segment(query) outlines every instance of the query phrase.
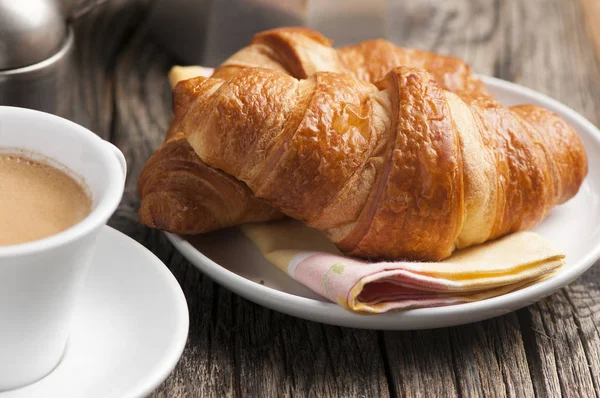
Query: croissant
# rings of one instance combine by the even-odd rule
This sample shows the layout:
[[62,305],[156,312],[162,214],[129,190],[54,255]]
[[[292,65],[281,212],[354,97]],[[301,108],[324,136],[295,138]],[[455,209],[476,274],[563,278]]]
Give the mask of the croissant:
[[[170,128],[164,143],[150,158],[139,177],[138,188],[141,200],[139,215],[140,221],[148,226],[182,234],[197,234],[249,222],[264,221],[280,218],[284,215],[256,197],[245,184],[203,163],[176,128]],[[384,77],[386,72],[396,65],[410,65],[423,68],[430,72],[442,87],[452,91],[469,91],[485,93],[485,87],[472,73],[470,67],[461,60],[424,51],[399,48],[384,40],[373,40],[336,50],[331,47],[331,41],[315,31],[304,28],[280,28],[261,33],[255,36],[250,45],[240,50],[215,70],[213,77],[226,79],[249,67],[265,67],[285,73],[297,78],[304,79],[318,71],[328,71],[344,73],[355,76],[361,80],[375,82]],[[193,95],[187,88],[179,87],[180,95],[175,94],[173,107],[175,116],[185,111],[187,100],[177,100],[185,97],[184,92]]]
[[506,108],[489,96],[472,91],[456,94],[442,89],[425,70],[409,67],[396,67],[375,85],[346,74],[319,72],[301,81],[279,71],[257,68],[240,70],[230,79],[196,78],[179,85],[175,91],[176,101],[188,103],[171,128],[183,133],[202,161],[244,182],[255,195],[286,214],[324,232],[344,253],[360,257],[391,260],[403,259],[436,261],[449,256],[454,249],[478,244],[512,232],[530,228],[541,221],[553,206],[564,202],[576,194],[587,172],[587,158],[580,139],[570,126],[551,111],[531,105]]

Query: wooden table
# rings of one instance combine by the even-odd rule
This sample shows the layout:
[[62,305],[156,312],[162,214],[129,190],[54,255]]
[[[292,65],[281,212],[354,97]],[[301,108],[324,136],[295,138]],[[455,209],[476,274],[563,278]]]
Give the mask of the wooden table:
[[[182,358],[172,375],[155,391],[154,397],[243,396],[364,396],[368,397],[439,396],[479,396],[600,397],[600,267],[596,266],[566,288],[539,303],[506,316],[466,326],[415,332],[381,332],[334,327],[297,319],[255,305],[211,281],[175,251],[162,233],[145,228],[137,220],[136,180],[145,161],[162,140],[170,120],[170,90],[165,75],[175,61],[151,39],[144,21],[148,13],[147,1],[114,0],[76,23],[78,75],[73,78],[75,121],[117,144],[127,156],[129,168],[125,197],[109,224],[138,240],[162,259],[182,285],[190,310],[189,339]],[[394,32],[396,43],[456,55],[468,61],[480,73],[492,75],[536,89],[567,104],[598,125],[600,121],[600,74],[598,50],[593,43],[600,43],[598,0],[469,0],[421,1],[403,0]]]

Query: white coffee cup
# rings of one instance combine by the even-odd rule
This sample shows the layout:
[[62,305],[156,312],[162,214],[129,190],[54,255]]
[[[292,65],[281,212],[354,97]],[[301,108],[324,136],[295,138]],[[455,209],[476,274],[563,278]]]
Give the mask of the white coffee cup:
[[27,109],[0,106],[0,150],[5,151],[10,148],[19,148],[35,157],[39,154],[63,166],[82,179],[92,198],[92,211],[84,220],[64,231],[44,239],[11,246],[0,246],[0,391],[14,388],[34,382],[51,372],[60,361],[66,346],[71,318],[78,294],[82,288],[86,270],[94,253],[96,238],[109,218],[115,211],[122,197],[126,173],[126,164],[123,154],[114,146],[81,126],[53,115]]

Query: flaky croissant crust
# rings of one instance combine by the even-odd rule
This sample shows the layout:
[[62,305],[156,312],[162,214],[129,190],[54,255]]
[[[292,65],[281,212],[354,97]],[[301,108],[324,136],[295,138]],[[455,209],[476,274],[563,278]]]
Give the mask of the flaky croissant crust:
[[[171,128],[166,137],[165,142],[152,156],[140,175],[138,189],[141,199],[139,217],[142,223],[151,227],[184,234],[196,234],[247,222],[271,220],[282,217],[281,213],[255,197],[245,184],[203,163],[176,128]],[[279,28],[257,34],[249,45],[235,54],[216,70],[213,76],[226,79],[249,67],[264,67],[283,72],[302,79],[320,71],[340,72],[355,76],[362,80],[374,82],[379,80],[393,67],[399,65],[410,65],[427,69],[443,87],[451,91],[464,91],[485,92],[485,87],[472,73],[468,65],[458,59],[417,50],[399,48],[384,40],[373,40],[335,50],[331,46],[331,41],[315,31],[304,28]],[[187,96],[194,93],[181,89],[173,102],[175,118],[187,107]]]
[[301,81],[281,72],[259,68],[241,69],[229,80],[197,78],[180,85],[175,91],[181,110],[170,129],[183,133],[202,161],[244,182],[255,195],[286,214],[322,231],[346,254],[379,259],[438,260],[449,256],[455,248],[473,245],[519,230],[527,229],[541,221],[551,208],[575,195],[587,172],[586,155],[579,137],[560,117],[545,109],[531,105],[506,108],[485,94],[474,92],[453,93],[446,91],[425,70],[408,67],[397,67],[375,86],[347,74],[319,72]]

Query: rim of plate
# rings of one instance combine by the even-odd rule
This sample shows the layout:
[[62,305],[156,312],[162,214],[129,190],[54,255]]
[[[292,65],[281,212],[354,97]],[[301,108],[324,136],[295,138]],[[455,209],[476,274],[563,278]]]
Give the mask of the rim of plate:
[[[423,308],[379,314],[357,314],[346,310],[332,302],[326,302],[295,295],[256,283],[225,268],[209,258],[180,236],[176,234],[165,232],[166,236],[190,262],[195,263],[191,258],[198,258],[203,262],[201,270],[218,283],[238,294],[269,308],[304,318],[303,314],[326,310],[337,318],[327,318],[329,324],[359,328],[373,328],[375,319],[382,321],[375,326],[381,329],[395,328],[400,330],[402,325],[389,323],[393,320],[397,322],[402,318],[403,322],[422,322],[424,318],[439,318],[442,314],[446,317],[458,317],[473,313],[488,313],[496,311],[504,313],[526,306],[543,298],[571,282],[593,265],[600,256],[600,241],[595,244],[582,259],[569,265],[550,278],[530,286],[499,296],[479,301],[439,307]],[[564,104],[532,89],[510,82],[490,76],[479,76],[488,87],[511,91],[540,103],[545,107],[569,119],[571,124],[578,124],[582,130],[600,145],[600,130],[584,117]],[[292,305],[297,308],[284,310],[285,304]]]
[[176,330],[171,334],[172,339],[167,348],[166,353],[159,363],[142,379],[136,385],[126,392],[126,396],[135,397],[147,396],[157,388],[171,373],[178,363],[186,345],[189,331],[189,311],[186,298],[179,283],[168,267],[152,252],[134,239],[119,231],[109,226],[105,226],[105,232],[109,232],[116,239],[125,239],[141,256],[145,256],[145,263],[154,267],[159,271],[160,278],[173,296],[176,307],[172,310],[180,320],[175,327]]

